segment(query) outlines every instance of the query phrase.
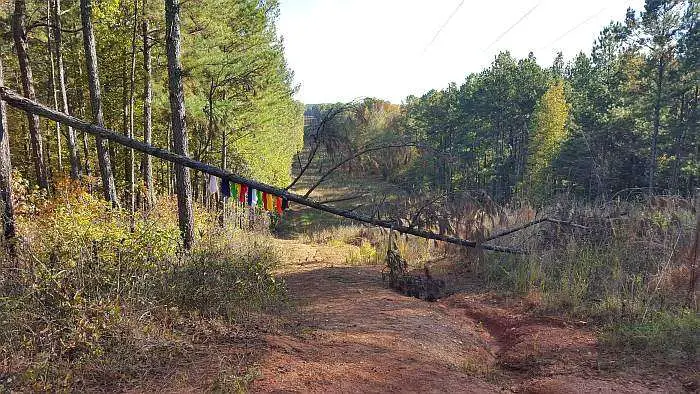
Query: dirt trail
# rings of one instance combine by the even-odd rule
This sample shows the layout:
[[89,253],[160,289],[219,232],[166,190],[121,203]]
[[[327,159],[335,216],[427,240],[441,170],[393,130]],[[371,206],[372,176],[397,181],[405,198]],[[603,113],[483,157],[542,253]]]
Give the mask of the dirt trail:
[[537,317],[528,312],[532,305],[527,300],[507,299],[476,291],[459,293],[432,303],[404,296],[385,288],[381,280],[381,267],[349,266],[345,264],[345,246],[311,245],[292,240],[278,240],[288,263],[278,271],[285,278],[294,307],[282,318],[283,324],[262,325],[217,334],[218,340],[196,348],[181,366],[151,381],[141,382],[129,392],[179,392],[235,391],[247,385],[250,392],[348,393],[425,392],[470,393],[514,392],[533,393],[602,393],[684,392],[682,381],[671,375],[644,376],[617,366],[609,359],[599,355],[595,334],[581,324],[556,318]]
[[[486,294],[480,295],[461,293],[433,303],[403,296],[385,288],[381,282],[380,267],[343,267],[342,261],[322,261],[306,257],[283,269],[291,297],[299,306],[294,312],[293,333],[269,335],[265,337],[265,352],[258,361],[261,376],[250,388],[255,392],[452,392],[681,392],[683,386],[671,379],[652,381],[602,372],[594,334],[583,327],[555,318],[533,318],[527,312],[527,303],[508,301]],[[315,247],[294,245],[295,254],[305,250],[332,260],[333,253],[320,251]]]

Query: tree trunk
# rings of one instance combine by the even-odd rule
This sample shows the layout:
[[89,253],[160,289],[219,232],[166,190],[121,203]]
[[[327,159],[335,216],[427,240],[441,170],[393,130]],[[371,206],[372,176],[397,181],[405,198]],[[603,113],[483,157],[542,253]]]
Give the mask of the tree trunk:
[[664,59],[662,54],[659,59],[657,69],[656,92],[654,105],[653,126],[653,132],[651,144],[651,156],[649,172],[649,181],[648,186],[650,195],[654,193],[655,179],[655,175],[657,164],[657,143],[660,126],[660,115],[662,96],[663,79],[665,67]]
[[[213,103],[213,99],[216,87],[213,80],[210,80],[210,88],[208,96],[208,131],[213,139],[214,133],[214,124]],[[226,221],[226,199],[228,196],[219,195],[219,198],[215,203],[220,212],[219,219],[219,223],[222,228],[225,227]],[[221,169],[227,169],[227,156],[226,135],[226,131],[223,129],[221,136]]]
[[[93,122],[99,126],[104,126],[104,119],[102,105],[101,91],[98,71],[96,47],[91,17],[92,0],[80,0],[82,26],[83,30],[84,48],[87,66],[89,87],[93,117]],[[99,165],[105,199],[111,202],[114,207],[119,207],[119,203],[113,174],[109,149],[108,142],[101,137],[96,136],[96,141]]]
[[[122,79],[122,126],[121,130],[125,136],[129,137],[129,87],[128,70],[125,66]],[[120,152],[119,158],[123,159],[124,179],[125,185],[129,185],[128,160],[128,148],[119,147],[118,151]],[[118,178],[118,175],[115,169],[115,177]],[[115,155],[115,161],[118,160]],[[125,193],[128,195],[128,189]],[[128,196],[124,197],[128,200]]]
[[[138,0],[134,0],[131,52],[131,66],[130,75],[129,98],[129,120],[128,137],[134,139],[135,130],[134,111],[135,105],[135,85],[136,63],[136,44],[138,29]],[[129,149],[128,160],[126,169],[129,194],[129,198],[131,218],[131,230],[133,231],[135,227],[134,219],[135,211],[135,153],[133,149]]]
[[[22,86],[24,95],[31,100],[35,100],[36,96],[33,84],[33,76],[31,67],[29,61],[27,35],[25,20],[26,7],[25,0],[15,0],[15,6],[12,21],[12,31],[16,49],[20,70]],[[37,181],[40,187],[44,189],[48,189],[48,181],[47,170],[44,155],[43,139],[41,134],[38,116],[29,114],[27,116],[29,127],[30,137],[35,170]]]
[[[11,166],[9,140],[9,134],[7,126],[5,102],[0,99],[0,201],[3,206],[3,233],[6,240],[14,238],[16,234],[14,220],[14,211],[11,172]],[[4,85],[2,61],[2,57],[0,57],[0,86]],[[8,246],[8,251],[14,255],[14,249],[11,243]]]
[[[65,72],[62,53],[62,41],[61,20],[60,15],[61,11],[60,0],[53,0],[52,13],[53,37],[55,57],[57,62],[58,80],[61,97],[62,108],[64,113],[70,114],[68,103]],[[72,179],[78,179],[80,175],[80,168],[77,151],[76,137],[75,132],[72,127],[67,126],[67,141],[69,150],[71,170],[70,175]]]
[[[53,50],[54,42],[53,31],[51,27],[51,0],[47,0],[47,8],[46,21],[47,25],[46,29],[47,39],[47,50],[49,54],[50,66],[50,72],[48,85],[51,91],[51,97],[53,101],[54,107],[56,110],[60,110],[57,91],[56,76],[55,54]],[[62,139],[61,136],[61,124],[55,121],[55,127],[57,146],[58,173],[63,173]]]
[[[169,162],[165,164],[165,168],[167,179],[167,195],[170,196],[174,193],[173,188],[174,190],[173,181],[173,163]],[[173,150],[172,130],[172,126],[169,121],[166,130],[166,138],[169,150]]]
[[[221,139],[222,137],[221,146],[221,168],[225,170],[227,169],[227,155],[226,132],[225,128],[221,133]],[[220,200],[221,215],[220,216],[220,224],[222,228],[225,227],[227,220],[227,206],[226,201],[228,196],[221,195],[219,200]],[[210,101],[210,111],[213,111],[212,105],[214,103]],[[226,182],[222,178],[221,182]],[[209,99],[211,100],[211,95]]]
[[[152,89],[151,46],[148,39],[149,22],[146,18],[146,1],[144,0],[143,7],[142,40],[143,38],[143,64],[145,76],[144,81],[144,96],[143,113],[144,135],[144,142],[150,145],[152,142],[152,114],[151,110],[152,100]],[[154,201],[154,185],[153,178],[152,161],[150,155],[143,155],[141,164],[142,176],[144,180],[146,189],[146,206],[149,207],[153,205]]]
[[[174,152],[184,156],[188,156],[188,143],[185,119],[185,108],[182,75],[182,70],[180,62],[180,9],[179,0],[165,0],[166,36],[166,48],[168,64],[168,82]],[[194,229],[192,205],[192,188],[189,169],[181,164],[175,164],[176,189],[178,204],[178,217],[184,248],[188,250],[192,248],[194,241]]]

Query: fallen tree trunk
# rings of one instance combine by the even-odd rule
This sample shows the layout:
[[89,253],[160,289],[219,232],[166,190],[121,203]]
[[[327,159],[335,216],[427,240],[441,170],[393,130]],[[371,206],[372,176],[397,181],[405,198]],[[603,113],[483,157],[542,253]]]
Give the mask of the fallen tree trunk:
[[275,187],[242,177],[217,167],[203,163],[181,155],[143,143],[103,127],[92,124],[72,116],[61,113],[37,102],[23,97],[10,89],[0,86],[0,98],[13,107],[28,113],[41,116],[63,124],[92,135],[109,140],[140,152],[230,181],[244,184],[261,191],[285,198],[290,201],[315,209],[356,221],[393,230],[402,233],[468,247],[513,254],[525,254],[522,250],[500,246],[484,244],[480,244],[475,241],[467,240],[400,225],[397,221],[379,220],[349,211],[339,209],[287,191],[283,189]]

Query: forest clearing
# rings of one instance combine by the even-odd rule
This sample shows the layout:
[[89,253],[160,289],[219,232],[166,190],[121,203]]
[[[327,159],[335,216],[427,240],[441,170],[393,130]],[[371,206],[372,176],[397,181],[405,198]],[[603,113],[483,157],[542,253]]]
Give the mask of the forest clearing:
[[[332,82],[325,73],[295,75],[294,66],[308,73],[309,60],[299,62],[299,42],[309,22],[299,14],[350,12],[345,3],[263,0],[0,0],[0,203],[3,234],[0,246],[0,391],[7,392],[664,392],[700,391],[698,273],[700,266],[700,3],[696,0],[642,0],[606,21],[596,21],[608,5],[580,21],[553,3],[510,2],[502,8],[513,20],[487,34],[494,40],[465,52],[487,60],[459,70],[459,83],[442,66],[459,61],[441,48],[471,16],[458,1],[443,15],[418,2],[405,5],[405,18],[385,18],[387,25],[422,14],[436,25],[420,55],[438,62],[409,78],[399,79],[400,104],[377,97],[341,100],[351,94],[346,79],[374,92],[365,80],[401,78],[404,69],[353,73]],[[507,41],[514,31],[538,33],[528,18],[564,18],[549,64],[528,46]],[[330,46],[317,62],[332,62],[341,52],[399,56],[365,35],[382,24],[369,17],[347,51]],[[320,86],[337,101],[312,101],[307,94]],[[566,40],[581,28],[597,37],[582,44]],[[338,31],[320,21],[329,36],[351,37],[338,21]],[[409,23],[402,32],[408,36],[420,29]],[[326,42],[323,33],[303,45]]]

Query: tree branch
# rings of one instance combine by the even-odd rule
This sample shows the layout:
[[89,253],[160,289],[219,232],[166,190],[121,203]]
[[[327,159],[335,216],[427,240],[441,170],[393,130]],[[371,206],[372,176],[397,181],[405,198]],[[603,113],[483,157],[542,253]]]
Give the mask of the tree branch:
[[355,104],[349,104],[334,108],[324,115],[315,132],[312,137],[314,140],[314,144],[306,163],[300,170],[299,174],[295,178],[290,185],[285,188],[285,190],[290,190],[301,178],[311,165],[321,144],[321,132],[324,131],[327,124],[338,115],[344,112]]
[[[57,28],[54,25],[43,22],[37,22],[32,24],[27,27],[27,31],[30,31],[38,27],[47,27],[53,29]],[[81,28],[73,29],[66,29],[60,28],[61,32],[73,34],[81,32],[83,30],[82,27]]]
[[432,239],[472,248],[479,247],[483,249],[514,254],[526,254],[522,250],[494,245],[479,244],[475,241],[462,239],[400,225],[397,221],[379,220],[352,212],[335,208],[273,186],[261,183],[235,174],[220,168],[197,161],[192,159],[133,139],[106,128],[92,124],[77,118],[52,109],[37,102],[23,97],[4,86],[0,86],[0,98],[13,107],[72,127],[76,129],[95,136],[100,137],[149,155],[218,177],[227,181],[245,184],[257,190],[275,195],[308,207],[359,222],[365,223],[428,239]]
[[413,142],[408,143],[390,145],[386,145],[364,149],[344,159],[337,163],[332,167],[318,179],[316,183],[310,187],[308,191],[305,193],[304,197],[308,197],[313,191],[318,186],[330,175],[343,165],[351,161],[364,154],[380,150],[413,146],[417,146],[417,144]]
[[496,234],[490,236],[485,239],[485,242],[491,241],[511,234],[525,229],[537,224],[544,222],[548,222],[561,225],[567,225],[575,228],[584,229],[589,229],[589,227],[584,226],[574,223],[570,221],[564,221],[556,219],[544,217],[524,224],[510,229],[505,230]]

